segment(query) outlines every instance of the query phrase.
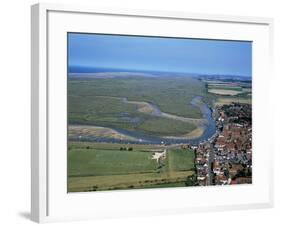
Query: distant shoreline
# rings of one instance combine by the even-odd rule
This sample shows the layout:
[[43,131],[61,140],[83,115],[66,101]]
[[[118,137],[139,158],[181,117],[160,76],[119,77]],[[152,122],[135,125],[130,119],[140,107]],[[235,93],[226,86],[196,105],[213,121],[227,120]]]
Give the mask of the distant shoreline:
[[179,76],[194,77],[202,79],[227,79],[234,80],[243,81],[247,82],[252,81],[252,76],[235,75],[231,75],[215,74],[216,75],[208,74],[201,74],[190,72],[185,73],[179,72],[171,72],[143,71],[125,71],[127,70],[121,71],[114,71],[109,70],[109,71],[105,70],[97,71],[92,71],[94,72],[89,71],[85,72],[81,71],[73,72],[68,72],[68,78],[72,79],[75,78],[107,78],[128,77],[132,77],[136,76],[143,77],[149,77],[170,76]]

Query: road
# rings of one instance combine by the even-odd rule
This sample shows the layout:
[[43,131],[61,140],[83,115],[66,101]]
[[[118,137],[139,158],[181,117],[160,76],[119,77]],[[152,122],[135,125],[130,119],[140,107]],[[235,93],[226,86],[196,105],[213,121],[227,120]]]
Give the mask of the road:
[[210,144],[211,146],[209,150],[208,166],[208,176],[209,174],[207,181],[207,185],[212,185],[213,183],[213,174],[212,167],[212,163],[214,159],[214,147],[212,143]]

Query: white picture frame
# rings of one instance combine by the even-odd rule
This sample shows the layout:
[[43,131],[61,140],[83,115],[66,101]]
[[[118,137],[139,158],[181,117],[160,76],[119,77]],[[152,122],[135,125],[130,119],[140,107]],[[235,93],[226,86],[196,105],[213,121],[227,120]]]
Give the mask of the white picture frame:
[[[272,40],[273,20],[269,18],[246,17],[219,15],[194,14],[182,12],[171,12],[117,9],[101,9],[40,3],[32,6],[31,15],[32,70],[31,125],[32,134],[31,157],[31,219],[37,222],[44,222],[118,217],[140,215],[152,215],[182,213],[200,211],[226,210],[273,207],[273,176],[271,138],[266,130],[272,119],[267,94],[270,90],[272,51]],[[66,50],[64,34],[69,31],[74,32],[111,33],[157,35],[209,38],[213,39],[250,40],[255,43],[253,54],[253,121],[254,163],[259,174],[254,174],[253,185],[244,185],[225,188],[219,187],[207,187],[162,189],[104,192],[94,193],[67,194],[65,187],[66,176],[65,139],[66,112],[64,107],[66,99],[66,73]],[[166,197],[175,196],[167,199],[164,204],[156,197],[157,204],[151,201],[147,207],[142,201],[146,197],[152,197],[158,194]],[[183,32],[182,28],[187,24],[191,30]],[[267,122],[260,120],[261,116],[268,118]],[[118,21],[120,26],[118,29],[114,21]],[[193,197],[200,194],[197,202]],[[97,19],[102,26],[96,26]],[[213,197],[220,196],[216,198],[208,198],[206,194]],[[157,25],[159,30],[152,29]],[[59,142],[59,137],[65,137]],[[262,149],[267,150],[262,155]],[[262,107],[260,102],[265,103]]]

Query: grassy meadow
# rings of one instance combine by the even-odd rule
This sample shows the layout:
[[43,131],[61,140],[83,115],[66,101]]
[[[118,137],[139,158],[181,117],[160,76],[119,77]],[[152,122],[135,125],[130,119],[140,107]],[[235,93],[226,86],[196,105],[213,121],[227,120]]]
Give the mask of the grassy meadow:
[[193,151],[189,150],[183,150],[176,148],[167,149],[167,157],[158,161],[152,157],[155,152],[163,151],[167,147],[154,145],[128,145],[104,143],[88,143],[72,142],[69,144],[68,157],[68,192],[80,191],[103,190],[141,188],[148,188],[165,186],[166,187],[172,187],[180,184],[184,185],[188,177],[194,175],[194,159],[195,155]]
[[[149,77],[108,78],[104,79],[97,78],[89,79],[69,79],[68,84],[68,115],[70,124],[82,124],[104,126],[114,128],[118,128],[161,136],[186,134],[196,129],[196,124],[188,122],[179,122],[177,119],[156,117],[138,109],[138,105],[132,103],[153,103],[163,112],[174,115],[193,119],[198,119],[202,118],[201,111],[197,108],[192,106],[190,102],[194,96],[203,96],[208,101],[211,99],[205,88],[205,84],[197,79],[189,77],[172,77],[167,76],[159,78]],[[124,102],[121,98],[127,98],[129,102]]]

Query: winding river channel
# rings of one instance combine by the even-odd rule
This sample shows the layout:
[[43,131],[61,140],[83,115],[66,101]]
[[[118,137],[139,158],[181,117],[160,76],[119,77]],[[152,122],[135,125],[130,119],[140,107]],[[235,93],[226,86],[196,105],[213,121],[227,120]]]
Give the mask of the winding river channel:
[[[189,139],[183,137],[165,138],[146,134],[136,131],[130,131],[118,128],[111,128],[117,132],[126,136],[134,138],[134,140],[130,140],[114,138],[110,137],[86,136],[72,137],[71,140],[89,141],[100,142],[125,143],[131,143],[154,144],[173,144],[186,143],[195,145],[200,143],[206,141],[214,136],[216,132],[216,123],[212,115],[212,111],[207,104],[203,102],[203,98],[200,96],[195,96],[190,103],[192,106],[200,109],[202,116],[204,120],[200,119],[196,121],[198,119],[191,119],[173,115],[163,112],[162,112],[158,106],[152,103],[143,102],[142,105],[148,104],[150,109],[149,114],[156,116],[175,119],[177,120],[186,121],[193,120],[198,126],[202,127],[203,131],[200,137]],[[128,103],[137,103],[132,101],[128,101],[127,98],[122,98],[122,101]],[[201,122],[204,121],[204,123]]]

